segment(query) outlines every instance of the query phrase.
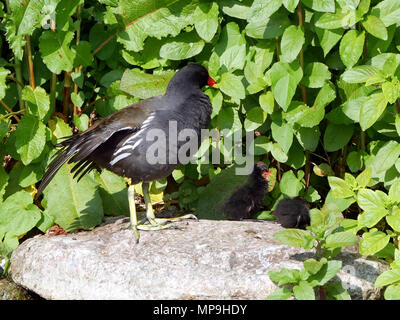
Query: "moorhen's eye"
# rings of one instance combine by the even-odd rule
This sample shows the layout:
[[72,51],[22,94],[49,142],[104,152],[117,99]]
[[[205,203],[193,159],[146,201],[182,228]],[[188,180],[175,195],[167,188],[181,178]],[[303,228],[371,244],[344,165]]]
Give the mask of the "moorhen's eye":
[[[139,239],[138,229],[154,230],[163,229],[171,226],[168,220],[155,218],[149,194],[149,182],[167,177],[174,169],[180,165],[179,158],[168,156],[179,150],[179,146],[187,142],[178,141],[177,150],[169,150],[168,140],[158,149],[154,152],[150,152],[154,142],[146,140],[148,133],[158,130],[168,138],[169,126],[171,122],[176,121],[177,127],[192,130],[200,137],[200,130],[208,127],[212,108],[209,98],[201,90],[200,85],[206,85],[200,79],[208,76],[207,70],[199,65],[192,64],[186,66],[176,73],[168,85],[167,92],[163,95],[146,99],[120,110],[101,120],[85,131],[76,134],[57,144],[60,149],[46,171],[35,197],[38,198],[63,164],[68,161],[76,164],[71,171],[79,179],[93,169],[107,169],[129,180],[128,195],[129,199],[131,223],[137,240]],[[149,224],[138,224],[134,199],[134,184],[142,182],[142,188],[146,205],[146,215]],[[188,215],[180,218],[190,218],[196,216]],[[199,145],[197,140],[196,144],[194,149]]]

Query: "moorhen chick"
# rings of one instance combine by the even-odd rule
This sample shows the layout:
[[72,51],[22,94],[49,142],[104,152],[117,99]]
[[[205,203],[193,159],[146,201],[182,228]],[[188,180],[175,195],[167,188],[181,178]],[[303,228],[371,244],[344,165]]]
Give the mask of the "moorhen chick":
[[228,199],[222,206],[221,210],[224,215],[235,220],[239,220],[251,218],[260,208],[263,202],[264,198],[268,191],[268,180],[271,173],[263,161],[259,161],[254,166],[253,172],[249,176],[248,180],[244,185],[231,195]]
[[[206,85],[216,87],[216,83],[209,75],[207,69],[199,65],[191,64],[184,67],[173,76],[169,83],[165,94],[149,98],[122,109],[97,122],[85,131],[68,137],[55,146],[60,148],[50,164],[37,191],[36,198],[40,195],[63,164],[67,162],[76,163],[71,171],[75,172],[74,178],[80,174],[79,180],[84,175],[93,169],[107,169],[128,179],[129,183],[128,192],[131,226],[134,231],[136,239],[140,239],[138,229],[145,230],[158,230],[172,226],[166,222],[174,219],[160,219],[155,217],[149,194],[149,182],[163,178],[171,174],[173,170],[181,164],[177,155],[181,146],[189,142],[181,141],[175,137],[170,137],[169,126],[172,120],[178,134],[185,129],[189,129],[197,134],[198,139],[196,147],[190,149],[195,150],[200,144],[200,130],[209,126],[212,108],[209,97],[200,89]],[[141,182],[146,208],[146,217],[150,224],[138,224],[134,199],[134,184]],[[153,159],[148,159],[148,155],[155,155],[150,150],[155,141],[148,141],[148,136],[157,132],[162,134],[166,137],[165,142],[157,151],[158,155],[164,154],[165,163],[154,163]],[[191,215],[180,218],[195,216]]]
[[282,227],[287,228],[292,228],[305,229],[306,226],[310,224],[309,208],[306,205],[306,201],[298,198],[294,198],[290,199],[289,198],[285,199],[282,199],[278,204],[274,212],[274,214],[277,219],[278,223],[280,223]]

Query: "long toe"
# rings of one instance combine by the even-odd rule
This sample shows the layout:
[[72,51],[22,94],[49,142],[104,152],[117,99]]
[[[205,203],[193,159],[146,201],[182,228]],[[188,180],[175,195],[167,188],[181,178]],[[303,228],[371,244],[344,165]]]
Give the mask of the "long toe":
[[167,218],[155,218],[155,221],[158,223],[163,223],[176,221],[180,221],[186,219],[196,219],[194,220],[198,221],[198,219],[196,215],[192,214],[187,214],[179,217]]

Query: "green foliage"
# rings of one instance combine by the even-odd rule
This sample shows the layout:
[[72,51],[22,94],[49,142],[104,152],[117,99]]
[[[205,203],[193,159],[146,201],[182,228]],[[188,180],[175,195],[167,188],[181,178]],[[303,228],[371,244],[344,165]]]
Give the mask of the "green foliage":
[[[34,203],[32,198],[50,160],[58,139],[86,129],[93,124],[93,116],[104,117],[139,100],[164,93],[169,80],[182,65],[193,62],[206,66],[221,90],[205,88],[213,106],[211,127],[242,132],[257,130],[253,146],[255,160],[265,161],[274,173],[264,204],[272,211],[280,198],[302,196],[319,209],[311,210],[314,221],[309,232],[285,231],[276,236],[285,243],[306,248],[316,248],[328,257],[339,248],[352,242],[356,231],[362,236],[360,252],[386,258],[391,264],[391,271],[376,282],[378,286],[387,286],[385,297],[392,300],[399,297],[399,282],[394,275],[398,270],[400,222],[398,204],[400,197],[398,177],[400,170],[400,28],[400,3],[395,0],[326,1],[312,0],[231,0],[95,1],[73,0],[69,1],[7,0],[1,12],[2,56],[0,60],[0,160],[0,255],[8,257],[22,235],[34,227],[44,232],[56,222],[68,229],[84,228],[89,230],[101,222],[103,215],[127,215],[126,186],[124,180],[108,172],[90,174],[78,183],[72,179],[68,166],[64,166],[46,190],[43,198]],[[221,152],[221,164],[188,164],[175,170],[172,179],[154,182],[151,186],[153,201],[177,202],[182,210],[194,210],[203,218],[222,218],[218,211],[219,206],[246,178],[232,174],[234,166],[228,168]],[[311,299],[316,286],[310,279],[323,269],[336,270],[338,265],[320,257],[318,262],[306,262],[304,271],[292,276],[296,279],[292,289],[280,288],[272,296]],[[323,283],[328,293],[327,298],[348,298],[338,283]],[[357,219],[346,221],[346,231],[335,229],[341,211]],[[217,147],[215,141],[202,146],[200,154]],[[229,150],[227,136],[218,143],[220,150]]]

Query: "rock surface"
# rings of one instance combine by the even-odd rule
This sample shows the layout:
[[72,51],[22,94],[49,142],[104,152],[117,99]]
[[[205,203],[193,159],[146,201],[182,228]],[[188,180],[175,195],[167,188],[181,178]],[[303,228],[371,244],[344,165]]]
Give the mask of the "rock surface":
[[[157,231],[141,231],[141,240],[137,245],[131,229],[121,228],[129,220],[122,218],[110,218],[107,222],[93,230],[51,237],[45,236],[37,236],[22,243],[12,256],[10,271],[13,281],[47,299],[265,299],[276,287],[268,278],[268,271],[284,268],[302,268],[302,262],[312,256],[311,252],[281,244],[273,239],[273,234],[282,228],[274,222],[234,221],[214,221],[208,220],[180,222],[176,224],[182,229],[168,229]],[[384,264],[364,259],[354,251],[344,251],[338,256],[343,262],[343,268],[338,275],[343,284],[348,290],[353,299],[379,299],[381,294],[373,285],[377,276],[387,268]]]

